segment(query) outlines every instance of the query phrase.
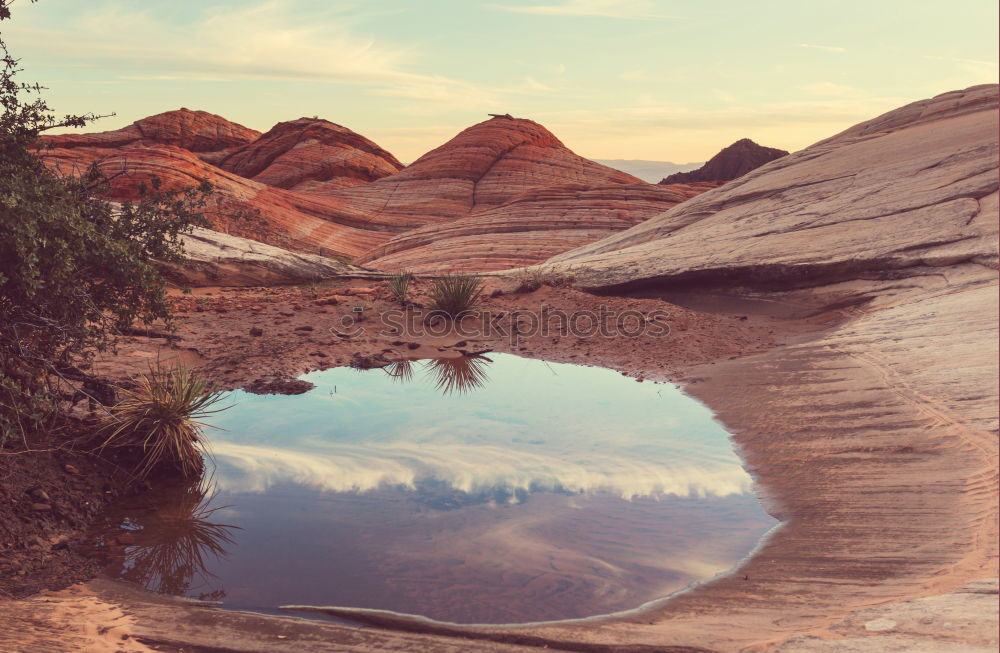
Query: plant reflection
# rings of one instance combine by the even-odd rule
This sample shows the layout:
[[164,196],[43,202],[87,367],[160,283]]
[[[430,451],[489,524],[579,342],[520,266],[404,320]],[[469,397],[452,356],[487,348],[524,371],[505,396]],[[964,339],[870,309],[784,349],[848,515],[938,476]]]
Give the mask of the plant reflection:
[[421,362],[426,375],[435,383],[435,387],[444,395],[468,393],[484,386],[488,380],[486,369],[492,360],[480,354],[472,354],[455,357],[445,357],[420,361],[412,359],[397,359],[381,369],[396,382],[406,383],[414,380],[414,363]]
[[403,383],[411,381],[413,377],[413,365],[414,361],[410,359],[400,359],[394,361],[382,369],[391,377],[394,382],[401,382]]
[[488,380],[486,369],[492,361],[487,357],[480,355],[465,355],[455,358],[446,358],[430,359],[425,365],[425,369],[430,377],[435,381],[435,387],[445,395],[455,393],[462,394],[467,393],[484,386]]
[[189,483],[156,493],[156,506],[138,506],[119,521],[119,532],[108,544],[112,562],[108,570],[114,576],[139,584],[152,591],[166,594],[183,595],[194,589],[204,590],[197,595],[201,600],[219,600],[225,596],[223,588],[212,589],[213,574],[207,571],[208,556],[225,557],[227,547],[235,543],[231,532],[239,527],[213,522],[212,515],[224,506],[210,507],[215,493],[207,490],[207,483]]

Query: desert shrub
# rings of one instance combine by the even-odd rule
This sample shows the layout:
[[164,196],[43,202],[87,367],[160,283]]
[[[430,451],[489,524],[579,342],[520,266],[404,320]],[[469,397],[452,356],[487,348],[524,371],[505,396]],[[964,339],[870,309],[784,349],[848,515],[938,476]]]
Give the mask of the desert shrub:
[[123,390],[124,399],[112,408],[103,428],[104,438],[100,448],[126,448],[134,450],[139,457],[134,473],[139,478],[145,478],[158,469],[173,468],[189,479],[198,476],[203,468],[202,454],[206,452],[203,436],[204,424],[199,420],[226,409],[215,407],[222,397],[199,373],[183,368],[169,369],[151,368],[149,373],[138,378],[134,389]]
[[403,272],[394,274],[389,277],[388,282],[388,286],[395,299],[401,303],[405,303],[408,299],[409,285],[414,276],[411,272]]
[[471,275],[454,274],[441,277],[435,281],[431,293],[431,306],[434,311],[442,313],[452,318],[458,318],[475,307],[478,303],[482,293],[483,283],[479,277]]
[[556,287],[564,287],[572,284],[574,278],[570,275],[540,268],[529,268],[520,270],[514,274],[514,278],[516,285],[514,292],[521,293],[533,292],[543,286]]
[[[65,385],[71,369],[79,379],[79,371],[88,356],[112,345],[115,334],[139,321],[148,323],[169,318],[164,282],[154,262],[180,260],[180,234],[195,224],[206,224],[201,211],[211,190],[207,185],[185,190],[164,191],[155,179],[138,187],[138,200],[117,205],[100,200],[110,181],[95,167],[79,177],[64,177],[48,169],[35,154],[40,148],[39,134],[55,127],[82,127],[97,116],[90,114],[57,118],[38,94],[42,87],[17,82],[18,64],[0,38],[0,106],[0,329],[0,445],[10,437],[44,430],[52,413],[48,404],[56,395],[57,379]],[[0,0],[0,21],[10,17],[9,2]]]

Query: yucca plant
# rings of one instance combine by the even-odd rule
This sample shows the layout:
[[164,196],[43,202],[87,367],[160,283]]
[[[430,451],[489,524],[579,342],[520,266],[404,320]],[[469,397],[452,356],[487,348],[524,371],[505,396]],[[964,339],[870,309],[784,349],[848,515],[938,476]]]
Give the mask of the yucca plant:
[[100,447],[128,448],[142,450],[135,472],[138,479],[146,478],[155,470],[170,465],[177,469],[183,477],[195,478],[203,469],[202,453],[208,453],[202,430],[206,425],[199,421],[228,407],[214,408],[223,396],[207,380],[194,371],[181,367],[172,369],[151,368],[149,374],[137,377],[135,389],[123,391],[124,399],[113,407],[104,428],[106,436]]
[[431,305],[434,310],[443,313],[452,318],[459,318],[476,306],[482,294],[483,282],[478,276],[455,274],[453,275],[446,275],[436,280],[432,289]]
[[406,303],[408,296],[409,285],[414,275],[409,272],[402,272],[391,275],[388,280],[388,286],[396,300],[402,303]]

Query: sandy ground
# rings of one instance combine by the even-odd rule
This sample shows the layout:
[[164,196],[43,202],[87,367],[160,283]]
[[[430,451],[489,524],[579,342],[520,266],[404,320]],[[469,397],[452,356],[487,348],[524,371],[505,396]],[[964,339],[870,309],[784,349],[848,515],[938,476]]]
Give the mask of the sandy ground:
[[[865,309],[851,307],[816,313],[807,301],[765,306],[751,301],[679,302],[690,309],[655,298],[594,297],[574,290],[545,288],[529,294],[498,294],[483,301],[493,314],[524,310],[598,311],[603,305],[614,315],[637,310],[648,326],[665,320],[670,334],[607,338],[567,334],[529,335],[513,340],[509,333],[378,333],[379,317],[394,306],[385,290],[369,282],[300,288],[206,289],[178,298],[178,340],[130,336],[117,355],[100,361],[103,372],[124,377],[157,361],[179,361],[208,370],[225,387],[282,383],[301,372],[342,364],[381,364],[382,357],[496,350],[553,360],[607,366],[640,378],[686,382],[686,390],[715,409],[732,432],[767,509],[785,523],[749,559],[731,573],[633,612],[580,621],[489,629],[462,628],[373,612],[340,614],[382,628],[358,630],[321,623],[230,613],[148,596],[102,579],[62,594],[0,605],[7,624],[8,650],[143,650],[136,637],[164,650],[175,650],[512,651],[533,648],[590,651],[736,651],[740,650],[873,651],[923,642],[924,650],[996,650],[996,585],[983,580],[996,577],[996,501],[997,455],[995,434],[953,417],[952,411],[934,398],[899,390],[898,369],[875,348],[863,348],[840,326],[865,320]],[[937,620],[949,609],[965,615],[964,619]],[[488,291],[511,289],[496,280]],[[83,621],[100,624],[95,632],[82,627]],[[76,649],[54,644],[81,641]]]

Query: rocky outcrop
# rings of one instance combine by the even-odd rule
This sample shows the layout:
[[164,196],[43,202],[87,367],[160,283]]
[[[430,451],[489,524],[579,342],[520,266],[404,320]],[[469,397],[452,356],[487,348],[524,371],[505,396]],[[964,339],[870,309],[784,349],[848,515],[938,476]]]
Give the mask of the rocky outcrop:
[[280,123],[258,139],[230,154],[217,165],[223,169],[271,186],[306,192],[319,192],[367,183],[396,173],[403,167],[394,156],[368,139],[342,126],[317,118],[301,118],[297,120]]
[[480,272],[502,270],[539,263],[559,253],[623,230],[715,186],[714,184],[656,185],[646,184],[616,184],[596,187],[569,185],[531,190],[504,204],[455,220],[418,228],[398,235],[360,258],[357,263],[385,271],[440,272]]
[[[619,619],[610,617],[585,636],[588,643],[697,645],[716,650],[743,650],[781,639],[872,620],[876,629],[897,628],[864,612],[873,606],[951,591],[975,580],[995,576],[997,565],[998,357],[998,86],[986,85],[945,94],[900,108],[772,163],[614,236],[553,258],[546,268],[571,272],[581,285],[604,292],[642,292],[689,304],[720,296],[738,311],[795,315],[815,325],[815,330],[766,353],[696,371],[707,383],[689,385],[689,392],[708,403],[732,432],[769,510],[784,522],[737,571]],[[569,624],[531,628],[531,636],[583,642]],[[948,646],[963,650],[979,634],[954,633]],[[904,627],[896,644],[909,648]]]
[[749,139],[744,138],[723,149],[698,169],[687,172],[678,172],[663,179],[658,183],[667,184],[702,182],[723,182],[733,180],[769,162],[787,155],[787,151],[761,146]]
[[996,199],[997,183],[996,85],[950,93],[893,111],[772,163],[657,216],[629,230],[552,258],[562,267],[579,267],[585,285],[607,287],[658,281],[714,283],[740,285],[828,283],[867,275],[898,276],[917,268],[946,266],[962,261],[991,268],[996,267]]
[[[593,187],[642,184],[639,179],[575,155],[545,128],[529,120],[500,117],[472,126],[401,171],[395,158],[367,139],[328,121],[302,119],[281,124],[249,143],[244,133],[237,144],[219,137],[214,145],[180,128],[173,130],[185,138],[172,138],[165,127],[155,139],[141,135],[153,131],[139,123],[119,132],[50,138],[42,155],[49,165],[67,172],[79,172],[97,160],[112,180],[110,200],[134,200],[140,185],[155,174],[167,188],[183,188],[207,179],[215,188],[219,207],[210,213],[215,229],[302,252],[355,258],[410,229],[451,221],[497,208],[531,190],[573,184],[580,190]],[[614,208],[599,209],[618,218],[615,229],[635,223],[628,215],[649,215],[648,207],[627,208],[627,197]],[[559,247],[578,245],[611,231],[596,225],[587,237],[564,239]],[[172,124],[164,116],[190,120],[192,115],[216,116],[183,110],[155,117],[155,124]],[[555,247],[544,247],[516,261],[527,264],[561,250]],[[256,220],[239,220],[228,217],[241,211],[257,212]],[[216,133],[237,132],[220,123]],[[673,191],[650,194],[674,198]],[[539,211],[545,211],[544,202],[535,202]]]
[[185,259],[182,263],[161,264],[167,277],[177,283],[188,286],[257,286],[311,282],[343,276],[367,275],[366,271],[338,260],[314,255],[293,252],[255,241],[201,228],[194,228],[192,232],[181,236]]
[[496,117],[468,128],[441,146],[429,152],[397,174],[361,187],[345,189],[334,196],[342,209],[397,233],[413,228],[460,218],[501,205],[532,189],[568,184],[588,186],[642,183],[630,175],[590,161],[573,153],[544,127],[530,120]]
[[53,135],[43,137],[43,144],[54,150],[70,150],[74,152],[74,156],[62,155],[79,163],[88,163],[102,156],[114,156],[129,148],[160,145],[169,145],[178,147],[194,153],[202,160],[211,163],[216,163],[237,149],[250,143],[260,137],[260,133],[214,114],[184,108],[144,118],[122,129],[103,133]]

